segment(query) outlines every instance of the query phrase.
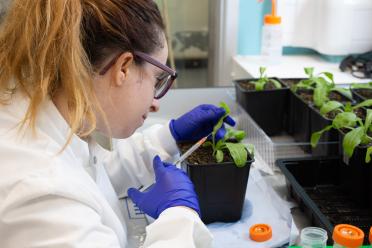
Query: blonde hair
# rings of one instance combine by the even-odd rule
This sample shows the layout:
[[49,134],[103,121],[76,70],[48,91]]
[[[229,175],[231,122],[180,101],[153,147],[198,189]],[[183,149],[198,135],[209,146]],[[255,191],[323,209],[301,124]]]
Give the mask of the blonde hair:
[[[25,92],[30,99],[30,104],[21,126],[31,126],[35,131],[35,120],[41,103],[55,94],[57,90],[63,90],[67,96],[68,114],[68,120],[71,130],[67,144],[74,133],[84,137],[89,134],[96,128],[96,112],[103,114],[93,89],[92,78],[94,68],[98,67],[103,60],[116,51],[126,51],[140,50],[147,52],[157,46],[157,40],[153,26],[163,29],[162,21],[156,5],[150,0],[13,0],[1,27],[0,34],[0,94],[5,95],[14,93],[11,82],[15,81],[16,89]],[[7,104],[8,100],[0,98],[0,104]]]
[[[15,80],[17,90],[22,90],[30,99],[30,104],[21,125],[29,124],[35,130],[35,121],[40,104],[54,94],[56,90],[63,89],[66,93],[69,112],[68,118],[71,129],[70,141],[72,133],[77,133],[82,136],[89,134],[97,126],[93,107],[99,107],[91,84],[91,68],[80,40],[80,25],[82,14],[82,8],[80,1],[70,0],[33,0],[29,1],[15,0],[10,7],[1,29],[0,38],[0,89],[3,93],[12,91],[10,81]],[[83,121],[88,124],[82,132]],[[1,99],[1,104],[6,104],[7,100]]]

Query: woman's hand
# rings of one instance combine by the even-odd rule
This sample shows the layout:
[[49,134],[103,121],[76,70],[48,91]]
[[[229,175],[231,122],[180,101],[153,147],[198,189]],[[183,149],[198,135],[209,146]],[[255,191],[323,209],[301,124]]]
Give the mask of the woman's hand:
[[[171,120],[170,125],[170,130],[172,134],[176,141],[196,141],[206,136],[212,132],[215,125],[219,120],[225,113],[225,109],[208,104],[204,104],[198,106],[175,120]],[[218,130],[216,136],[216,140],[223,138],[226,132],[224,125]],[[235,121],[228,115],[224,120],[224,122],[232,126],[235,126]]]
[[154,157],[153,166],[155,173],[155,182],[146,192],[141,192],[131,187],[128,191],[128,195],[141,211],[154,218],[157,218],[166,209],[171,207],[180,206],[190,208],[196,211],[200,217],[200,212],[198,200],[196,193],[195,193],[193,184],[185,172],[177,168],[173,165],[161,161],[158,155]]

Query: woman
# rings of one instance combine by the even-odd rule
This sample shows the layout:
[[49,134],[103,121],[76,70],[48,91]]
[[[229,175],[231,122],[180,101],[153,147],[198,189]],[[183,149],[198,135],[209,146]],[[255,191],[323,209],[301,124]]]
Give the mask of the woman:
[[[129,220],[118,198],[129,196],[143,212],[157,220],[146,228],[145,247],[210,247],[211,235],[201,221],[198,201],[191,182],[184,172],[160,159],[167,160],[177,153],[176,141],[187,140],[196,140],[210,133],[214,125],[224,114],[224,110],[211,105],[201,105],[165,126],[155,126],[140,134],[134,132],[144,121],[149,113],[159,110],[159,99],[167,92],[177,75],[173,70],[164,65],[167,59],[167,45],[164,33],[164,26],[158,10],[152,0],[13,0],[2,25],[0,36],[0,231],[0,247],[126,247],[135,245],[134,233],[127,226]],[[99,147],[90,136],[94,129],[114,138],[129,138],[118,142],[117,151],[109,152]],[[135,189],[153,183],[155,178],[155,185],[144,194]],[[234,125],[232,118],[226,118],[227,123]]]

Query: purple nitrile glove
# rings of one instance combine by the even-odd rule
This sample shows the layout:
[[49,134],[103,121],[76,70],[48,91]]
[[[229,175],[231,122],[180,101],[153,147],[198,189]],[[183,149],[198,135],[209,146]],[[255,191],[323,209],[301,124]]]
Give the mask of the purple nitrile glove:
[[[225,109],[208,104],[204,104],[196,107],[175,120],[171,120],[169,127],[172,134],[176,141],[197,141],[211,133],[213,130],[213,128],[218,121],[225,113]],[[216,136],[216,140],[223,138],[226,132],[224,125],[217,131]],[[235,126],[235,122],[229,115],[224,120],[224,122],[232,126]]]
[[141,211],[156,219],[167,208],[178,206],[184,206],[195,210],[200,216],[200,212],[198,200],[196,193],[195,193],[193,184],[185,172],[177,168],[174,165],[162,162],[159,156],[155,156],[153,162],[153,166],[155,174],[155,182],[147,191],[143,192],[133,188],[128,189],[128,195]]

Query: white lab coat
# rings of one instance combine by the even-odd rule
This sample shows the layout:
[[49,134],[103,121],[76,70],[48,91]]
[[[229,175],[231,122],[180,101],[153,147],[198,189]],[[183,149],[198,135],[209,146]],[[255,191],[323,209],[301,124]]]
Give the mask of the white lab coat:
[[[60,150],[65,143],[69,127],[52,102],[48,101],[42,104],[36,123],[36,135],[28,128],[20,134],[17,125],[23,117],[28,107],[28,101],[22,94],[18,93],[14,96],[11,105],[0,106],[0,248],[41,247],[132,247],[134,243],[129,242],[126,224],[128,220],[127,215],[123,209],[123,202],[118,200],[118,196],[124,197],[128,188],[147,184],[153,182],[152,159],[155,154],[159,154],[165,160],[178,151],[167,127],[156,126],[140,134],[135,134],[131,138],[119,141],[117,145],[117,152],[109,152],[100,147],[92,141],[86,142],[74,135],[71,142],[61,153]],[[180,207],[173,207],[164,211],[157,220],[146,228],[145,247],[211,247],[211,234],[193,211]]]

